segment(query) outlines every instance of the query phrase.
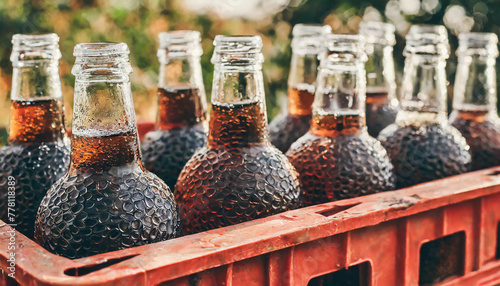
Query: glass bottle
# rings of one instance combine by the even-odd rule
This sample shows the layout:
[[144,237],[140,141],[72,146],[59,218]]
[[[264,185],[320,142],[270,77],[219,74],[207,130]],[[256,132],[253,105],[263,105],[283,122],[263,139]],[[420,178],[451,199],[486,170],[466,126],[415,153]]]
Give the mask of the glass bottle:
[[142,143],[142,151],[145,168],[156,174],[172,188],[174,187],[181,170],[197,149],[206,145],[206,141],[208,129],[206,118],[206,99],[201,70],[200,59],[202,52],[200,41],[200,33],[196,31],[175,31],[160,33],[160,47],[158,51],[158,56],[161,64],[159,77],[158,100],[158,112],[155,130],[147,133]]
[[64,111],[59,70],[59,60],[61,56],[58,43],[60,38],[55,34],[35,35],[16,34],[12,37],[13,48],[11,56],[13,67],[10,125],[7,145],[0,149],[0,218],[5,222],[10,224],[29,238],[33,238],[33,230],[37,209],[43,197],[53,183],[63,176],[67,169],[69,161],[69,147],[67,141],[64,123]]
[[262,70],[263,56],[261,52],[262,42],[260,36],[216,36],[214,42],[215,48],[212,60],[215,66],[212,94],[212,103],[207,146],[199,151],[190,159],[181,173],[174,193],[180,208],[182,223],[188,233],[202,231],[234,224],[271,215],[295,208],[299,205],[300,188],[296,172],[285,156],[268,141],[268,131]]
[[391,158],[396,176],[396,187],[401,188],[462,173],[468,171],[471,159],[465,139],[458,131],[448,123],[446,113],[446,99],[447,95],[445,66],[449,53],[449,47],[447,33],[445,26],[413,25],[406,38],[407,43],[404,52],[406,57],[401,89],[400,107],[395,124],[390,125],[383,130],[378,137]]
[[129,49],[125,43],[83,43],[75,46],[74,53],[76,61],[71,72],[75,75],[75,93],[73,114],[71,159],[68,171],[61,180],[57,181],[47,193],[40,206],[35,225],[35,239],[41,246],[54,253],[70,258],[77,258],[160,241],[178,236],[180,229],[180,223],[177,206],[172,193],[167,185],[155,175],[145,170],[142,163],[129,78],[132,69],[128,60]]
[[308,205],[321,203],[355,197],[393,189],[394,181],[391,164],[386,152],[379,142],[368,134],[365,122],[365,87],[366,81],[364,67],[366,59],[363,37],[358,35],[335,34],[328,36],[326,42],[329,55],[321,60],[313,109],[313,116],[310,131],[292,144],[286,155],[299,174],[305,202]]
[[367,78],[366,95],[366,119],[368,132],[371,136],[376,137],[387,126],[395,122],[397,113],[398,102],[396,98],[396,88],[395,73],[393,55],[393,47],[396,42],[394,33],[396,28],[391,23],[373,22],[361,22],[359,33],[365,37],[366,41],[366,51],[368,59],[365,65]]
[[318,57],[321,51],[325,35],[331,33],[331,26],[296,24],[293,29],[292,52],[292,56],[288,81],[288,112],[279,115],[270,122],[269,127],[269,134],[270,142],[282,152],[286,152],[292,143],[308,131],[311,123],[312,103],[314,99],[315,85],[319,61]]
[[497,111],[496,102],[497,95],[495,66],[498,55],[498,37],[492,33],[465,33],[459,35],[458,64],[454,87],[453,110],[450,116],[450,123],[459,130],[466,139],[471,148],[472,164],[472,170],[476,170],[500,165],[500,122]]

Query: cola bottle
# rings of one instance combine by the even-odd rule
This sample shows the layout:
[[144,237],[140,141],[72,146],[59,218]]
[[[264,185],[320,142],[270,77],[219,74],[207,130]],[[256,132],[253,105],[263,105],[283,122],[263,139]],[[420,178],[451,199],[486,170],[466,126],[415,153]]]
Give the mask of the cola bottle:
[[449,53],[449,47],[447,33],[445,26],[413,25],[406,38],[406,46],[404,52],[406,57],[401,89],[400,108],[395,123],[390,125],[383,130],[378,137],[390,156],[396,176],[396,183],[397,189],[469,171],[471,157],[468,151],[469,147],[460,132],[448,123],[446,113],[446,101],[447,95],[445,66]]
[[184,166],[196,150],[206,145],[208,126],[206,119],[206,99],[201,71],[200,58],[202,51],[200,43],[200,33],[196,31],[174,31],[160,34],[160,46],[158,54],[161,65],[160,69],[158,95],[158,112],[155,130],[147,133],[142,143],[142,151],[144,164],[147,169],[157,175],[171,187],[175,186],[178,176]]
[[195,153],[181,172],[174,193],[180,209],[182,223],[188,233],[202,231],[234,224],[267,216],[295,208],[300,204],[300,188],[296,172],[285,156],[268,141],[268,131],[262,72],[263,56],[261,52],[262,42],[260,36],[216,36],[214,43],[215,47],[212,62],[215,66],[212,94],[212,103],[207,146]]
[[311,123],[312,103],[314,99],[315,85],[319,61],[318,57],[322,49],[325,34],[331,33],[331,26],[296,24],[293,29],[292,52],[292,56],[288,81],[288,112],[279,115],[273,119],[269,125],[269,136],[270,142],[282,152],[286,152],[292,143],[308,131]]
[[66,137],[64,122],[64,111],[59,70],[59,60],[61,56],[58,45],[59,39],[56,34],[34,35],[28,35],[16,34],[12,38],[13,48],[11,59],[13,66],[13,71],[11,97],[11,109],[9,133],[7,145],[0,148],[0,218],[28,237],[32,239],[36,212],[41,200],[50,187],[66,172],[69,161],[69,148]]
[[286,155],[299,174],[305,203],[309,205],[350,198],[393,189],[394,181],[392,166],[385,150],[378,141],[369,135],[365,123],[365,73],[363,65],[366,60],[364,38],[358,35],[334,34],[328,36],[326,42],[329,55],[321,60],[313,106],[313,116],[310,131],[293,143]]
[[366,119],[368,132],[371,136],[376,137],[387,126],[395,122],[397,112],[398,102],[396,98],[396,87],[393,54],[393,47],[396,42],[394,33],[396,28],[391,23],[373,22],[361,22],[359,33],[365,37],[366,41],[366,51],[368,58],[365,64],[367,78],[366,89]]
[[177,206],[172,193],[167,185],[155,175],[145,170],[142,163],[129,78],[132,69],[128,61],[129,50],[125,43],[84,43],[76,45],[74,52],[76,59],[72,72],[76,76],[73,116],[70,165],[67,173],[50,188],[39,207],[35,227],[35,239],[42,246],[53,253],[70,258],[77,258],[165,240],[177,236],[180,232],[180,223]]
[[496,82],[495,60],[498,55],[498,37],[492,33],[465,33],[459,35],[459,47],[457,53],[459,57],[454,89],[453,110],[450,116],[450,123],[459,130],[466,139],[469,145],[472,158],[471,169],[476,170],[500,165],[500,120],[497,113],[496,100],[497,95]]

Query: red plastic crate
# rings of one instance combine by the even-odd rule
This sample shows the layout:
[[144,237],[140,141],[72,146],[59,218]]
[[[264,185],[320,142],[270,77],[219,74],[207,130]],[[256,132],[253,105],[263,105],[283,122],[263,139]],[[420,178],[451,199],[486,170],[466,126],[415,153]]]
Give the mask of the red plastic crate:
[[[22,285],[245,285],[328,285],[331,280],[354,279],[357,285],[417,285],[446,273],[452,275],[436,285],[500,285],[500,167],[497,167],[440,180],[400,190],[308,207],[245,223],[144,246],[73,260],[53,255],[17,232],[17,260],[15,278]],[[9,234],[10,227],[0,222],[0,268],[4,269],[0,285],[16,285],[14,280],[6,277]]]

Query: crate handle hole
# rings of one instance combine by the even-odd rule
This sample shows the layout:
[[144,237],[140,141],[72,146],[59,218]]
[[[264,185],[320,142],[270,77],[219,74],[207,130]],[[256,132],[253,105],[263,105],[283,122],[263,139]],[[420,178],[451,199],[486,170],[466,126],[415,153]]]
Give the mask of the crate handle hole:
[[321,276],[315,277],[310,280],[307,285],[310,286],[367,286],[371,284],[371,267],[370,262],[366,261],[365,262],[335,271]]
[[102,263],[87,265],[78,267],[70,268],[65,270],[64,273],[65,274],[69,276],[83,276],[88,274],[105,268],[119,263],[130,259],[134,257],[138,256],[138,254],[133,254],[135,255],[131,255],[123,257],[110,259]]
[[453,276],[461,276],[463,275],[465,259],[465,231],[461,231],[456,233],[439,238],[422,244],[420,251],[419,285],[432,285]]
[[360,204],[362,202],[359,202],[354,204],[348,205],[338,205],[331,208],[327,210],[325,210],[318,212],[317,213],[326,217],[329,217],[334,215],[338,213],[346,210],[356,206]]
[[500,175],[500,171],[494,171],[488,174],[488,175],[492,176],[496,176]]

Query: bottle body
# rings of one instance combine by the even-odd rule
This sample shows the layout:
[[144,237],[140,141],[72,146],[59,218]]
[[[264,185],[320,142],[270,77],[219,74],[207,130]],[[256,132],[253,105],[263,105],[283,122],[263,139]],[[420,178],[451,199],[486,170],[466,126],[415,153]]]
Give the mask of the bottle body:
[[[261,44],[260,37],[229,37],[217,36],[215,41],[216,49],[212,60],[216,67],[213,92],[208,141],[207,146],[199,150],[188,162],[181,173],[175,189],[175,195],[179,205],[183,224],[187,233],[191,233],[235,224],[250,220],[267,216],[298,207],[300,202],[299,197],[300,190],[296,172],[283,154],[269,143],[264,99],[262,75],[260,64],[260,50]],[[249,49],[249,53],[241,55],[238,49]],[[234,65],[235,59],[240,59],[240,65]],[[224,57],[232,57],[233,61],[226,61]],[[227,52],[221,53],[225,48]]]
[[155,131],[148,132],[143,140],[142,149],[144,164],[146,168],[157,175],[173,188],[182,169],[186,163],[196,151],[206,145],[207,130],[206,113],[206,101],[201,72],[200,57],[201,53],[200,38],[199,32],[191,31],[175,31],[161,34],[160,41],[159,58],[162,66],[160,70],[160,81],[158,91],[158,113]]
[[391,164],[386,152],[379,142],[368,134],[365,122],[365,77],[363,65],[364,52],[362,38],[354,35],[332,35],[334,43],[330,49],[330,55],[321,62],[313,108],[313,117],[310,130],[292,145],[287,153],[288,158],[299,174],[305,203],[309,205],[350,198],[393,189],[394,183]]
[[323,45],[324,35],[332,32],[330,26],[309,25],[297,24],[293,30],[292,53],[291,66],[288,81],[288,112],[283,113],[274,118],[269,125],[269,141],[282,152],[286,152],[293,142],[294,142],[308,131],[311,123],[312,105],[314,99],[315,83],[319,61],[318,57]]
[[497,93],[496,80],[495,60],[498,55],[498,39],[495,34],[485,33],[464,33],[459,36],[460,45],[457,52],[459,60],[455,82],[454,93],[453,111],[450,115],[450,123],[459,130],[465,138],[470,148],[472,159],[471,169],[476,170],[500,165],[500,121],[498,117],[496,105],[496,97]]
[[378,138],[386,149],[391,159],[396,177],[396,187],[401,188],[462,173],[468,171],[470,166],[470,156],[466,142],[459,132],[446,121],[446,81],[445,66],[449,51],[446,29],[442,26],[413,26],[407,37],[407,46],[405,50],[406,60],[400,101],[401,109],[398,113],[395,124],[390,125],[381,132]]
[[128,76],[131,70],[128,61],[128,47],[124,44],[101,44],[78,44],[75,48],[76,61],[73,71],[76,77],[71,163],[68,172],[48,191],[39,208],[35,228],[35,238],[39,244],[51,252],[70,258],[78,258],[164,240],[177,236],[181,232],[177,206],[172,193],[166,184],[155,175],[145,170],[142,163]]
[[398,102],[396,98],[396,87],[393,54],[393,47],[395,43],[395,29],[394,25],[388,23],[374,22],[361,22],[359,34],[364,36],[366,40],[366,50],[368,58],[365,65],[367,79],[366,98],[366,119],[368,132],[371,136],[376,137],[387,126],[395,122],[398,109]]
[[[9,135],[7,145],[0,148],[0,217],[3,221],[12,225],[29,238],[33,238],[33,230],[37,209],[43,197],[50,187],[66,172],[69,161],[69,149],[65,142],[64,111],[62,99],[58,62],[60,55],[58,47],[58,37],[54,34],[46,35],[15,35],[13,39],[14,48],[11,58],[14,68]],[[27,55],[21,59],[20,54]]]

